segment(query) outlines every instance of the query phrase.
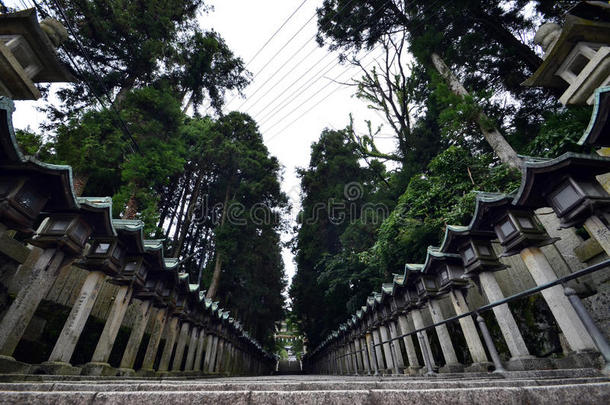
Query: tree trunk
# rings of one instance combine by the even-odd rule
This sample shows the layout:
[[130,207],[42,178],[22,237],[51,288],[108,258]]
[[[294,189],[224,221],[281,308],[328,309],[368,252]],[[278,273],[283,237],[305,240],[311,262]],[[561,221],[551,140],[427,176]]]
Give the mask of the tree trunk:
[[202,174],[196,181],[195,187],[190,197],[187,212],[181,227],[178,231],[178,238],[174,247],[173,252],[173,257],[179,257],[185,238],[190,226],[196,205],[203,180]]
[[166,198],[160,204],[161,208],[158,226],[159,229],[163,229],[163,225],[168,215],[171,208],[172,198],[176,191],[179,185],[180,177],[178,177],[175,181],[171,181],[170,185],[166,194],[165,193]]
[[113,106],[117,106],[118,107],[122,102],[127,94],[134,86],[136,81],[136,77],[134,76],[129,76],[125,81],[114,100],[112,104]]
[[193,98],[194,94],[191,93],[188,99],[188,101],[182,111],[183,114],[186,114],[187,111],[193,103]]
[[86,185],[89,179],[89,175],[77,173],[75,171],[73,178],[73,184],[74,192],[75,196],[80,197],[82,196]]
[[[521,168],[521,160],[515,151],[510,145],[496,127],[491,128],[486,124],[489,120],[483,112],[479,112],[474,120],[478,125],[485,139],[502,162],[513,168]],[[447,82],[450,88],[455,94],[463,97],[468,95],[467,91],[456,76],[450,70],[441,57],[437,53],[432,53],[432,61],[435,67],[441,75]]]
[[[212,280],[210,286],[206,295],[206,298],[214,299],[216,295],[218,288],[220,279],[221,271],[222,258],[217,245],[216,248],[217,252],[216,255],[216,260]],[[227,186],[225,195],[225,199],[223,207],[223,211],[221,219],[221,227],[224,225],[226,218],[229,198],[230,188],[228,184]]]
[[122,219],[129,219],[127,220],[135,219],[136,217],[138,207],[135,195],[135,191],[133,191],[127,203]]
[[179,194],[174,211],[171,215],[169,223],[165,233],[165,239],[168,239],[172,229],[174,222],[179,214],[179,208],[178,204],[182,202],[186,195],[187,187],[188,182],[190,178],[190,172],[189,172],[185,181],[182,188],[179,188]]
[[202,251],[198,268],[199,270],[197,281],[198,287],[199,285],[201,289],[201,284],[204,266],[206,261],[207,251],[209,248],[210,241],[208,240],[210,228],[206,228],[205,235],[203,239],[203,240],[207,241],[206,242]]
[[[180,204],[180,208],[176,215],[177,221],[176,230],[173,236],[175,241],[182,227],[183,220],[184,216],[184,210],[185,210],[188,191],[190,187],[190,183],[191,177],[189,176],[185,182],[183,187],[183,191],[181,200]],[[171,234],[171,229],[168,229],[168,236],[170,232]]]

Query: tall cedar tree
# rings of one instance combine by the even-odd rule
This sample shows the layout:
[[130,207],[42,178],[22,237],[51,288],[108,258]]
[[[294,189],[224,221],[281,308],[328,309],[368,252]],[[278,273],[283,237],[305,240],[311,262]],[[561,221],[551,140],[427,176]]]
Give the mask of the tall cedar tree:
[[301,320],[301,326],[313,347],[330,331],[350,313],[350,303],[359,302],[363,298],[362,291],[368,292],[384,278],[384,274],[359,272],[357,255],[372,245],[376,229],[383,218],[383,208],[378,218],[365,207],[386,207],[391,204],[384,194],[385,189],[378,189],[379,171],[385,175],[383,166],[377,161],[372,162],[372,167],[362,167],[359,162],[358,145],[349,139],[348,130],[338,131],[325,130],[321,135],[320,140],[312,145],[309,168],[299,171],[303,196],[299,222],[293,248],[296,258],[297,270],[290,289],[293,311]]

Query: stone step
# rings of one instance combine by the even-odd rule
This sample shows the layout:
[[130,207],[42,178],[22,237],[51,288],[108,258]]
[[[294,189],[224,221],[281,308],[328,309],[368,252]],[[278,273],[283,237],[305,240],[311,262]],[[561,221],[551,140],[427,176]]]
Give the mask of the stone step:
[[229,382],[225,383],[187,382],[164,383],[135,381],[127,382],[67,382],[45,383],[6,383],[0,384],[0,392],[12,391],[29,392],[39,391],[43,392],[64,391],[99,392],[181,391],[335,391],[358,390],[402,390],[425,389],[460,388],[515,387],[565,385],[586,384],[610,382],[607,377],[587,377],[585,378],[527,380],[483,380],[461,381],[350,381],[341,380],[330,382],[318,381],[300,382]]
[[191,403],[205,403],[222,405],[261,404],[297,404],[301,405],[318,404],[346,404],[353,405],[394,404],[403,403],[428,405],[432,402],[462,404],[553,404],[597,404],[610,403],[610,382],[600,383],[554,385],[539,387],[500,387],[390,390],[280,391],[157,391],[135,392],[77,392],[73,391],[53,392],[2,392],[0,396],[0,405],[17,403],[66,405],[87,404],[165,405]]
[[[373,376],[340,376],[318,375],[303,375],[300,379],[334,381],[338,378],[358,379],[364,381],[378,381],[382,379],[397,380],[409,379],[409,381],[416,380],[459,380],[480,378],[487,379],[526,379],[592,377],[601,375],[599,370],[592,368],[584,368],[580,369],[563,369],[516,371],[508,371],[501,373],[440,373],[432,375],[418,376],[395,375]],[[66,375],[26,374],[0,374],[0,382],[29,381],[131,381],[139,382],[146,381],[171,381],[214,380],[220,378],[224,381],[246,381],[250,379],[257,382],[266,379],[272,379],[277,382],[282,380],[294,381],[295,375],[277,376],[227,377],[222,375],[214,374],[202,376],[176,376],[168,375],[160,377],[128,376],[100,376]]]

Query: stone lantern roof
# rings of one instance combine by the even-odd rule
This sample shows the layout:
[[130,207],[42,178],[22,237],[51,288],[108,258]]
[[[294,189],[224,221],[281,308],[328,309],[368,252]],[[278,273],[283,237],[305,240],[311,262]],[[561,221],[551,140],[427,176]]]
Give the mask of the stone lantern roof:
[[596,90],[594,96],[594,106],[590,122],[585,132],[577,144],[582,145],[590,145],[598,147],[610,147],[610,86],[601,87]]
[[457,252],[459,247],[466,241],[474,237],[479,237],[487,239],[495,239],[495,233],[490,230],[481,230],[483,229],[474,230],[469,226],[448,225],[445,230],[445,234],[442,242],[439,251],[443,253],[453,253]]
[[545,161],[527,162],[524,164],[521,185],[513,201],[514,205],[533,209],[548,206],[548,202],[543,194],[545,190],[553,187],[563,179],[564,175],[578,176],[583,175],[589,177],[610,172],[610,158],[596,155],[583,154],[579,154],[568,152],[554,159],[550,159]]
[[493,227],[491,222],[496,218],[497,212],[509,207],[510,207],[514,196],[500,193],[477,192],[475,209],[472,220],[468,227],[472,231],[493,231]]

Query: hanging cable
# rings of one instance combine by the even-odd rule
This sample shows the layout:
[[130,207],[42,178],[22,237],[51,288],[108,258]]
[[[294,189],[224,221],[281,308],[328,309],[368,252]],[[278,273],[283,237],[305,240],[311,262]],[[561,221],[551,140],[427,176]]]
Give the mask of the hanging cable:
[[[268,130],[275,126],[279,123],[286,118],[296,110],[318,94],[323,90],[321,89],[315,93],[303,102],[289,113],[283,117],[278,121],[271,127],[267,128]],[[431,9],[441,2],[441,0],[436,0],[431,4],[426,7],[422,12],[424,12]],[[296,120],[294,120],[288,125],[283,128],[287,128],[299,119],[306,113],[310,111],[316,106],[314,105],[304,113],[299,116]],[[319,102],[323,101],[339,89],[339,85],[333,92],[322,99]],[[422,23],[416,24],[415,28],[418,28],[425,24],[425,21],[420,22]],[[449,0],[446,0],[442,3],[445,4],[449,2]],[[270,139],[278,135],[280,133],[276,133],[273,137],[269,138]],[[346,72],[345,70],[342,74]]]
[[[63,50],[69,59],[74,68],[82,78],[94,97],[103,107],[113,111],[120,125],[123,134],[127,137],[130,142],[130,148],[132,152],[136,151],[141,153],[137,142],[126,124],[120,116],[113,103],[104,84],[101,80],[97,72],[89,58],[75,31],[62,6],[58,0],[52,0],[65,22],[68,29],[72,35],[76,44],[89,67],[95,79],[100,86],[103,94],[111,106],[107,107],[106,106],[91,84],[78,66],[73,57],[65,48]],[[44,12],[36,0],[30,0],[39,11]],[[47,5],[51,8],[49,4],[47,0]]]
[[271,36],[265,43],[246,64],[244,68],[247,68],[265,48],[282,29],[302,7],[308,0],[304,0],[292,13],[283,23]]
[[[286,47],[317,15],[315,12],[307,21],[304,25],[302,25],[299,29],[269,60],[255,75],[252,80],[254,80]],[[272,78],[293,58],[304,49],[304,48],[311,40],[315,40],[317,34],[315,34],[306,41],[298,48],[296,52],[292,54],[284,64],[271,75],[269,79],[259,86],[255,93],[250,96],[251,98],[255,94]],[[355,0],[351,0],[338,10],[334,15],[335,16],[342,12],[346,8]],[[245,104],[249,101],[250,98],[247,98],[236,110],[241,110]],[[235,97],[226,105],[228,106],[235,98]]]

